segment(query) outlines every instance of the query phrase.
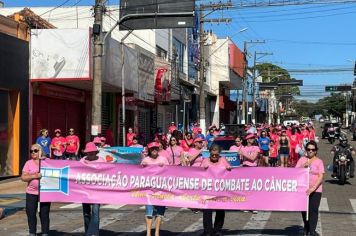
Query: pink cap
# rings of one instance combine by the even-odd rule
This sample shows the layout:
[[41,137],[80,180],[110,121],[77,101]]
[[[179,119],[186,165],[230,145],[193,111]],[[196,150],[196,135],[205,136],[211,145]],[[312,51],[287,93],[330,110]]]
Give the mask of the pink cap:
[[94,145],[96,143],[101,143],[101,138],[99,137],[95,137],[93,140]]
[[250,139],[254,139],[256,137],[255,134],[248,134],[245,138],[246,140]]
[[159,148],[160,144],[157,142],[152,142],[148,144],[147,147],[148,149],[155,148],[153,147]]
[[55,129],[54,131],[55,133],[59,132],[60,134],[61,130],[59,129]]
[[97,152],[98,150],[94,142],[88,142],[85,147],[84,153],[85,151],[85,153],[92,152]]
[[203,138],[199,137],[198,137],[194,139],[194,143],[197,142],[205,141]]

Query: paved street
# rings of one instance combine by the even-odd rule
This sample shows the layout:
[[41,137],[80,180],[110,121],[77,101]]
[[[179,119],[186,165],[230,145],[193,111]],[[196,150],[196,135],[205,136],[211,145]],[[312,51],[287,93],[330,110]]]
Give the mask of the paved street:
[[[320,219],[317,231],[323,236],[344,235],[356,235],[356,179],[351,179],[346,185],[342,186],[338,185],[330,176],[330,172],[327,172],[323,185],[324,191],[320,209]],[[235,211],[227,212],[224,228],[225,228],[224,235],[302,235],[302,220],[299,212],[258,212],[258,214],[247,213]],[[139,206],[119,205],[103,205],[101,209],[100,223],[101,235],[145,235],[144,212],[144,207]],[[51,209],[51,228],[53,235],[82,235],[83,231],[83,218],[80,204],[62,204],[54,203]],[[162,228],[162,235],[200,235],[202,232],[202,213],[195,214],[188,209],[169,208],[166,212],[166,216]],[[27,225],[25,211],[21,210],[11,214],[0,221],[0,235],[27,235]],[[24,195],[20,193],[22,189],[11,189],[6,193],[13,192],[17,195],[2,195],[0,205],[8,204],[13,206],[15,205],[24,207]],[[321,140],[319,155],[324,161],[325,165],[329,164],[331,159],[329,152],[331,145],[327,143],[327,140]],[[320,136],[320,128],[316,133]],[[355,147],[356,142],[350,141]]]

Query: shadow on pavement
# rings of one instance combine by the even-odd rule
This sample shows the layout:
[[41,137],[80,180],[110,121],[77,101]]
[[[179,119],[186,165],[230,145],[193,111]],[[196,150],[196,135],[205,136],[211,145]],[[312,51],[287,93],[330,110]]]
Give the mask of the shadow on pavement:
[[[324,183],[327,183],[339,185],[339,180],[337,179],[329,179],[324,181],[326,182]],[[348,181],[347,182],[346,180],[345,185],[353,185]],[[342,186],[341,184],[340,186]]]
[[256,229],[236,230],[223,231],[223,234],[226,235],[303,235],[303,227],[299,225],[293,225],[295,226],[290,226],[283,229],[262,229],[264,230]]

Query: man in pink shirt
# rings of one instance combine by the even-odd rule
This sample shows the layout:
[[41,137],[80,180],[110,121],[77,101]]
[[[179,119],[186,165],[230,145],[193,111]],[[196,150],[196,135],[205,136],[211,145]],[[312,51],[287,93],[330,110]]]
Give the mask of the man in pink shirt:
[[80,146],[80,141],[78,136],[74,134],[74,129],[72,128],[69,129],[69,134],[66,138],[66,147],[65,156],[67,160],[77,160]]
[[52,159],[58,159],[56,160],[63,159],[64,159],[64,154],[66,147],[66,139],[62,136],[61,135],[61,130],[59,129],[55,129],[55,136],[52,140],[51,143],[50,148],[52,155]]

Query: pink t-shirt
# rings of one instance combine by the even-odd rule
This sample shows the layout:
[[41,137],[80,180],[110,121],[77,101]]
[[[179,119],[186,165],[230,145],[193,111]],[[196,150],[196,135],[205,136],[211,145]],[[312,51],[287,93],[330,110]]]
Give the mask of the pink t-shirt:
[[[191,166],[193,166],[200,167],[203,160],[202,156],[200,156],[202,155],[198,156],[195,160],[191,162]],[[189,157],[194,156],[200,152],[202,150],[199,150],[195,148],[190,148],[188,152],[188,155]]]
[[229,163],[228,162],[225,157],[220,157],[218,160],[218,162],[214,163],[210,161],[210,158],[206,158],[202,161],[201,166],[201,167],[205,168],[209,167],[208,168],[212,167],[223,168],[231,167]]
[[272,145],[270,145],[270,154],[269,152],[270,158],[277,158],[278,154],[278,144],[276,143]]
[[[258,153],[260,152],[260,148],[257,146],[245,146],[241,151],[242,155],[250,156],[250,155],[254,153]],[[251,160],[244,157],[243,158],[243,165],[247,166],[251,166],[252,167],[257,166],[258,159],[257,156],[255,160]]]
[[71,153],[75,153],[77,150],[79,144],[79,140],[78,136],[74,135],[70,135],[66,137],[66,144],[67,144],[66,148],[66,152]]
[[[65,150],[65,146],[66,140],[64,137],[60,136],[61,137],[54,137],[51,142],[52,150],[53,150],[53,154],[57,156],[62,156]],[[53,149],[54,148],[56,149]]]
[[170,165],[180,165],[181,163],[180,159],[181,155],[183,152],[183,148],[177,145],[173,146],[168,146],[166,150],[165,150],[167,154],[167,159]]
[[135,133],[127,133],[126,137],[127,141],[127,146],[131,146],[132,145],[133,139],[136,135]]
[[234,145],[230,147],[229,150],[229,151],[240,152],[243,148],[244,146],[241,145],[239,146]]
[[143,159],[141,163],[143,166],[143,164],[150,165],[169,165],[169,163],[166,157],[160,156],[160,155],[156,158],[155,159],[148,156]]
[[[32,159],[30,160],[28,160],[25,164],[22,171],[27,173],[30,174],[38,173],[39,171],[39,164],[37,163]],[[27,183],[26,193],[37,195],[39,194],[39,179],[33,179]]]
[[[321,159],[317,158],[317,159],[310,163],[309,172],[309,188],[314,187],[317,181],[318,177],[318,176],[320,173],[324,174],[325,172],[323,161]],[[296,168],[304,168],[304,164],[308,162],[309,159],[306,157],[301,157],[298,161],[296,165]],[[320,184],[318,188],[317,187],[316,192],[322,192],[322,184]]]

